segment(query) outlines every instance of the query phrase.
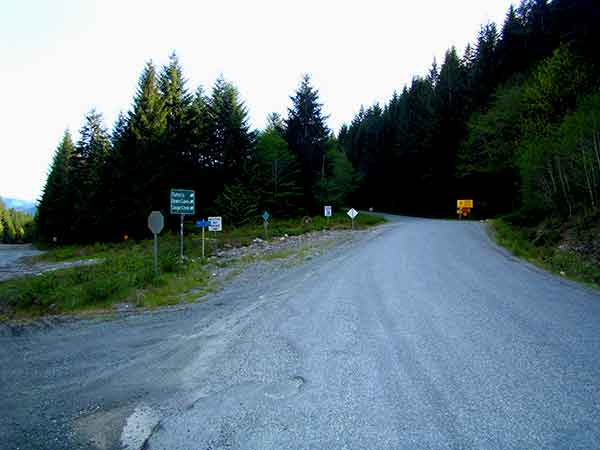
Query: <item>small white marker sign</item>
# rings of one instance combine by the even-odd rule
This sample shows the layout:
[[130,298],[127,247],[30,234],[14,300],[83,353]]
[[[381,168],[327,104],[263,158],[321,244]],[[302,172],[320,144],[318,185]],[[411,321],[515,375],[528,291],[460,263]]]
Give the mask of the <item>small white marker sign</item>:
[[352,219],[354,219],[358,214],[358,212],[353,208],[351,208],[347,213],[348,216]]
[[332,206],[324,206],[324,216],[327,217],[331,217],[332,215]]
[[222,231],[222,217],[218,216],[214,216],[216,217],[208,217],[208,223],[209,221],[208,229],[209,231],[218,232]]

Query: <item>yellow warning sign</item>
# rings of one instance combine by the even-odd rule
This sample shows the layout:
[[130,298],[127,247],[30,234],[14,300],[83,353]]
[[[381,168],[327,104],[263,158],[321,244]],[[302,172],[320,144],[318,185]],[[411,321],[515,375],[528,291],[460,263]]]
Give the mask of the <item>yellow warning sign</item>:
[[461,200],[457,200],[457,208],[467,208],[472,209],[473,207],[473,200],[471,199],[466,199]]

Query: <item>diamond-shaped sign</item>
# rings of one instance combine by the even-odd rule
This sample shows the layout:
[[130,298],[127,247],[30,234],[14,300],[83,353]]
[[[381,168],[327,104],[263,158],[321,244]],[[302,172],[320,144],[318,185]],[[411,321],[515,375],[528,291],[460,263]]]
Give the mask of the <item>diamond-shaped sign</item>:
[[348,216],[352,219],[354,219],[358,214],[358,212],[353,208],[351,208],[347,213]]
[[262,215],[263,220],[266,222],[270,217],[270,215],[266,210]]

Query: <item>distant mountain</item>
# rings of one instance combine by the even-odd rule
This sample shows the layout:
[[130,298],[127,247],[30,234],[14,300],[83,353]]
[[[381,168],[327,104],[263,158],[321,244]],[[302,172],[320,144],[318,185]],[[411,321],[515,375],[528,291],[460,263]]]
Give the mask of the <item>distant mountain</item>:
[[35,215],[36,209],[36,202],[27,200],[23,200],[14,198],[6,197],[0,197],[0,198],[4,203],[7,209],[14,209],[20,211],[25,212],[31,215]]

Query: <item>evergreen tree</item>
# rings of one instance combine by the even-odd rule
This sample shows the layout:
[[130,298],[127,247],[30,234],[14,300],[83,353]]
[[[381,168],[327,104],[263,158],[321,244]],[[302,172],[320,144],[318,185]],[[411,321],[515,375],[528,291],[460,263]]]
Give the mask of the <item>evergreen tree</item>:
[[461,141],[464,137],[466,130],[465,124],[470,104],[467,82],[468,74],[453,46],[446,54],[440,73],[438,82],[434,90],[434,102],[436,126],[434,133],[433,152],[429,162],[433,172],[431,187],[434,192],[430,201],[431,206],[442,214],[451,214],[453,210],[453,203],[452,198],[459,189],[455,182],[456,155]]
[[291,97],[292,105],[288,110],[288,117],[285,122],[285,138],[292,152],[297,156],[301,166],[304,201],[304,206],[307,211],[315,211],[318,207],[314,187],[322,166],[329,134],[329,130],[325,122],[326,118],[323,114],[318,91],[312,87],[309,76],[305,75],[300,83],[295,95]]
[[526,33],[524,24],[517,14],[517,10],[511,5],[505,19],[501,32],[497,47],[498,71],[498,78],[500,82],[505,82],[510,77],[518,73],[524,72],[530,63],[527,56],[525,44]]
[[474,62],[470,73],[471,77],[470,84],[472,91],[473,103],[476,109],[482,107],[489,99],[490,95],[497,84],[498,80],[496,52],[498,37],[497,27],[493,22],[482,26],[477,38]]
[[211,170],[215,170],[217,166],[217,161],[216,154],[211,147],[210,131],[209,126],[209,100],[205,95],[201,87],[196,90],[191,106],[190,113],[191,128],[189,154],[185,155],[184,159],[190,170],[188,181],[192,181],[194,174],[200,174],[204,177],[210,175]]
[[53,160],[37,210],[36,221],[40,236],[43,240],[52,241],[56,238],[57,242],[68,242],[69,221],[74,213],[71,197],[71,191],[69,187],[71,161],[74,150],[74,145],[69,131],[66,130],[55,152]]
[[159,84],[166,115],[165,156],[167,166],[172,170],[167,175],[169,185],[174,185],[188,179],[189,164],[192,142],[192,129],[194,118],[192,108],[193,97],[188,92],[182,69],[176,54],[171,53],[169,64],[164,67],[160,75]]
[[282,131],[276,115],[272,115],[268,121],[267,128],[259,134],[257,141],[256,158],[257,171],[259,175],[259,182],[261,186],[262,198],[261,206],[279,217],[296,214],[302,194],[300,186],[300,168],[296,157],[292,153],[282,135]]
[[221,76],[215,83],[208,106],[209,132],[210,143],[213,153],[214,162],[219,173],[225,183],[232,181],[240,177],[248,168],[254,154],[255,134],[250,129],[248,122],[248,110],[240,99],[238,90],[232,83],[228,82]]
[[256,209],[260,199],[260,189],[257,185],[259,176],[255,171],[255,133],[251,131],[248,122],[248,113],[236,87],[221,76],[216,80],[209,99],[198,101],[197,110],[205,117],[206,129],[199,129],[200,137],[206,132],[206,142],[198,141],[203,171],[202,182],[204,184],[203,193],[209,204],[215,199],[219,211],[235,225],[243,224],[257,215]]
[[127,127],[119,128],[118,148],[114,150],[114,165],[119,174],[118,184],[114,186],[118,196],[115,207],[113,236],[121,238],[125,235],[139,237],[147,235],[146,218],[150,211],[157,210],[165,212],[169,210],[169,189],[174,186],[169,186],[169,175],[172,171],[172,160],[165,151],[165,142],[167,127],[167,112],[159,88],[156,70],[152,62],[148,62],[140,76],[137,93],[134,98],[132,110],[128,114]]
[[101,185],[101,175],[108,156],[110,142],[108,133],[102,122],[102,116],[93,109],[86,116],[80,132],[80,137],[70,159],[69,195],[73,209],[76,213],[69,219],[69,240],[78,241],[93,241],[99,237],[99,230],[104,213],[103,208],[105,198],[103,190],[99,189]]
[[356,189],[358,182],[358,177],[349,160],[346,154],[340,147],[337,139],[332,135],[328,141],[326,153],[320,177],[315,188],[321,206],[328,205],[343,205],[348,200],[351,193]]

